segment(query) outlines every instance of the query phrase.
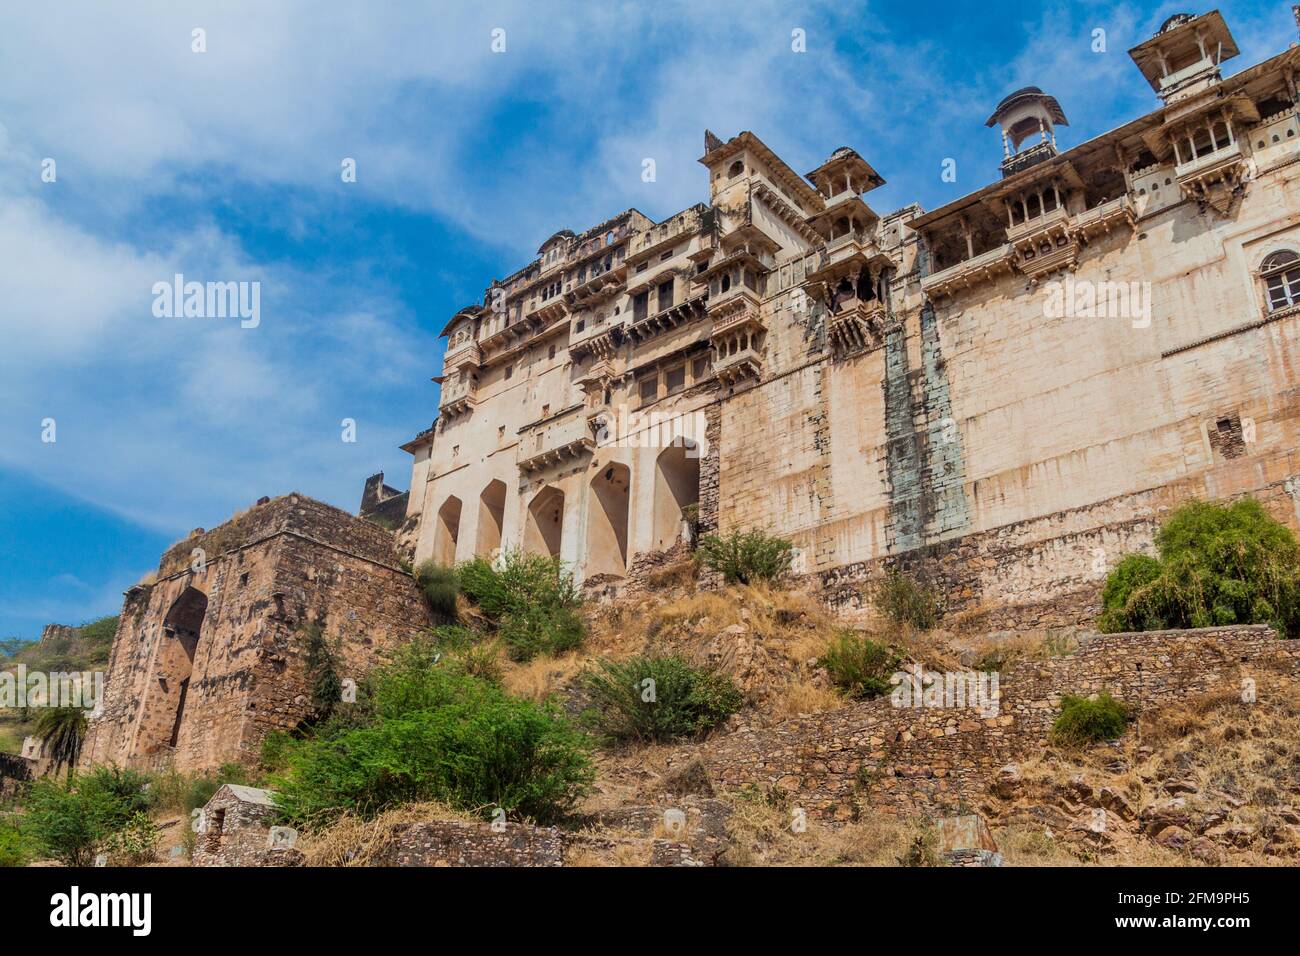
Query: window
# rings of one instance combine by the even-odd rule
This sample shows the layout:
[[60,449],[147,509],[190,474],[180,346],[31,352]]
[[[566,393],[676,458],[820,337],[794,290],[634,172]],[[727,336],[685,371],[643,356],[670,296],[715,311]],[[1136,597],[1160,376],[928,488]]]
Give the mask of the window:
[[671,249],[664,252],[660,255],[660,261],[663,262],[668,260],[672,258],[674,254],[674,250]]
[[685,365],[666,370],[665,379],[666,389],[669,395],[681,390],[685,387]]
[[612,245],[615,240],[615,233],[611,231],[606,234],[605,239],[605,245]]
[[638,381],[638,394],[642,404],[653,401],[657,398],[658,390],[658,381],[657,374],[653,374],[643,378]]
[[1274,312],[1300,304],[1300,255],[1291,250],[1283,250],[1267,256],[1261,268],[1261,277],[1264,281],[1269,311]]
[[506,365],[504,372],[504,379],[508,380],[512,378],[514,370],[512,365]]
[[556,348],[554,344],[551,344],[548,350],[548,359],[554,359],[556,354]]
[[730,167],[728,171],[728,178],[736,178],[744,173],[744,165],[742,161],[736,160]]
[[646,291],[636,295],[633,300],[633,320],[636,321],[645,318],[647,314],[648,308],[649,293]]
[[674,283],[672,279],[669,280],[659,285],[657,289],[657,306],[659,311],[663,311],[672,307],[674,294]]
[[575,325],[575,332],[582,332],[585,328],[585,319],[581,320],[578,320]]
[[692,379],[697,382],[701,380],[706,376],[707,372],[708,361],[706,357],[701,357],[694,360],[692,367]]

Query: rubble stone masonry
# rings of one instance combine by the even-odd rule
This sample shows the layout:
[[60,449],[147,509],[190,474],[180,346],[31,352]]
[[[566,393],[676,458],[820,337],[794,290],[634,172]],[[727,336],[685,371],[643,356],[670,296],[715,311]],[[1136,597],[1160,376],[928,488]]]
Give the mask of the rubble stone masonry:
[[1064,694],[1087,696],[1105,689],[1136,713],[1207,692],[1241,694],[1248,686],[1260,700],[1282,682],[1300,677],[1300,643],[1281,640],[1265,625],[1101,635],[1082,638],[1076,652],[1049,660],[1020,662],[999,677],[1000,700],[996,717],[976,707],[896,708],[887,696],[819,715],[792,719],[770,729],[736,731],[705,746],[704,759],[711,775],[725,790],[778,788],[810,813],[847,820],[864,807],[896,813],[955,813],[962,805],[977,806],[994,774],[1003,766],[1042,750]]
[[260,504],[211,531],[198,531],[163,555],[156,580],[128,590],[113,646],[101,711],[92,717],[81,764],[106,763],[203,771],[227,762],[256,759],[262,738],[271,730],[293,728],[313,711],[305,660],[308,630],[317,628],[335,656],[338,677],[357,679],[377,661],[381,650],[408,639],[430,623],[429,612],[410,575],[400,567],[388,531],[309,498],[294,493]]

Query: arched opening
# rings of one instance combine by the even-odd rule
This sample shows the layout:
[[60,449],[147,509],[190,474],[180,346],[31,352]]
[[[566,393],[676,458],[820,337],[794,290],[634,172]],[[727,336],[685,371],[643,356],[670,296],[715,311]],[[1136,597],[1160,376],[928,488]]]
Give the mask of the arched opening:
[[163,619],[161,641],[154,659],[154,671],[143,713],[136,748],[138,753],[146,754],[155,752],[164,747],[175,747],[181,735],[195,654],[208,604],[207,596],[194,587],[187,587],[172,604]]
[[659,454],[656,464],[654,506],[653,548],[660,551],[669,548],[681,541],[685,528],[685,510],[699,503],[699,447],[689,439],[679,438],[674,444]]
[[556,557],[560,555],[563,526],[564,493],[552,486],[547,486],[537,493],[529,504],[524,539],[524,548],[527,553]]
[[451,495],[439,509],[435,526],[434,544],[432,558],[439,565],[450,566],[455,563],[462,507],[461,499]]
[[475,555],[491,559],[495,557],[501,546],[507,487],[501,480],[492,480],[480,495],[475,551]]
[[625,575],[627,562],[627,540],[630,493],[630,471],[626,465],[609,464],[592,479],[588,510],[586,559],[585,566],[586,577],[590,578],[598,574]]

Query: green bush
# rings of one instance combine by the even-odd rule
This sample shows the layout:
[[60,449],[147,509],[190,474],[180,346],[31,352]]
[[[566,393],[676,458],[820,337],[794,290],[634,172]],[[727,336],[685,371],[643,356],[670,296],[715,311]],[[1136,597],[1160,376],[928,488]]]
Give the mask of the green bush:
[[539,606],[506,615],[499,624],[498,633],[513,660],[525,662],[539,655],[553,656],[574,650],[581,646],[585,636],[585,626],[582,619],[573,608],[560,606]]
[[433,613],[444,622],[454,622],[457,618],[458,574],[454,568],[440,565],[431,560],[425,560],[415,567],[414,576]]
[[776,581],[789,572],[793,558],[793,546],[791,542],[756,529],[745,532],[734,530],[725,536],[706,535],[701,539],[697,552],[697,558],[705,566],[722,574],[728,583],[754,584],[763,581]]
[[223,784],[255,785],[260,782],[257,776],[248,768],[238,763],[226,763],[214,771],[199,775],[189,775],[171,771],[158,775],[152,779],[150,786],[151,805],[155,808],[189,815],[194,809],[203,807]]
[[935,591],[925,582],[895,569],[890,569],[882,580],[873,587],[871,598],[874,605],[888,621],[898,626],[910,626],[920,630],[927,630],[937,625],[940,615],[939,603]]
[[1068,695],[1062,697],[1061,710],[1052,728],[1051,735],[1053,742],[1065,746],[1078,747],[1119,737],[1124,731],[1128,719],[1127,708],[1104,691],[1094,699]]
[[31,837],[21,826],[21,818],[13,813],[0,819],[0,867],[24,867],[34,858],[37,849]]
[[1291,530],[1271,517],[1255,499],[1245,498],[1228,505],[1193,501],[1174,512],[1156,535],[1158,558],[1142,555],[1126,555],[1108,577],[1102,593],[1103,611],[1098,623],[1103,632],[1174,629],[1245,624],[1269,624],[1288,637],[1300,636],[1300,548]]
[[851,698],[860,699],[881,696],[891,691],[890,676],[898,670],[900,658],[887,646],[850,632],[843,634],[834,641],[820,659],[819,664],[825,667],[832,683]]
[[517,661],[527,661],[540,654],[553,655],[576,649],[585,638],[585,627],[577,611],[581,604],[581,595],[571,576],[565,572],[557,559],[511,551],[504,554],[497,569],[485,559],[477,558],[458,567],[457,573],[460,590],[484,612],[495,627],[511,658]]
[[393,661],[370,674],[374,718],[369,724],[305,740],[290,750],[287,771],[273,781],[283,819],[305,829],[327,824],[345,812],[369,817],[402,803],[431,800],[488,816],[495,806],[534,821],[549,822],[571,811],[594,779],[585,739],[556,709],[509,697],[491,684],[444,665],[434,642],[418,641],[403,649]]
[[147,779],[142,775],[110,768],[98,768],[82,776],[73,774],[62,783],[50,777],[33,783],[26,801],[24,824],[39,850],[45,855],[71,866],[89,866],[114,834],[147,808],[152,797],[144,786]]
[[113,864],[137,866],[154,860],[160,835],[160,831],[145,812],[136,812],[118,829],[109,835],[104,844],[104,848]]
[[657,742],[698,737],[739,710],[744,698],[729,677],[710,670],[692,667],[679,657],[671,656],[639,657],[620,662],[602,660],[583,675],[582,683],[590,695],[592,705],[583,718],[600,734],[620,741]]
[[312,721],[324,720],[330,716],[341,701],[342,691],[342,682],[337,672],[334,649],[330,646],[319,626],[310,624],[305,631],[306,654],[305,661],[306,676],[311,689],[311,700],[313,708]]

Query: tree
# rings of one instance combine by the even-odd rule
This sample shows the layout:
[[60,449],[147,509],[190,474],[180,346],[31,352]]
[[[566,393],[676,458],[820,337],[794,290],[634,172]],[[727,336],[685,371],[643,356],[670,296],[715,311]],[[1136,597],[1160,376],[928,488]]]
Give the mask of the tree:
[[1247,498],[1228,504],[1193,501],[1174,512],[1156,535],[1157,556],[1127,555],[1110,574],[1102,592],[1103,610],[1099,623],[1102,632],[1206,627],[1239,624],[1269,624],[1288,637],[1300,636],[1300,545],[1289,528],[1271,517],[1256,500]]
[[38,718],[35,727],[35,735],[41,739],[46,753],[53,761],[53,770],[55,774],[66,764],[70,776],[80,755],[87,727],[87,722],[84,710],[77,707],[44,709]]

